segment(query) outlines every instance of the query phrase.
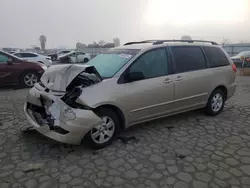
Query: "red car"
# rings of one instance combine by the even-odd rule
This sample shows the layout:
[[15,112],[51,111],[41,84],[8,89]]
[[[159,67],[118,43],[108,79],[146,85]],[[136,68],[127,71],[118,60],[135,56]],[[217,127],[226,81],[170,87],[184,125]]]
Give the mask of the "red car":
[[33,62],[29,62],[22,60],[17,57],[7,53],[0,51],[0,86],[13,85],[17,85],[23,87],[33,87],[36,82],[38,82],[41,76],[44,72],[46,68],[46,67],[39,63]]

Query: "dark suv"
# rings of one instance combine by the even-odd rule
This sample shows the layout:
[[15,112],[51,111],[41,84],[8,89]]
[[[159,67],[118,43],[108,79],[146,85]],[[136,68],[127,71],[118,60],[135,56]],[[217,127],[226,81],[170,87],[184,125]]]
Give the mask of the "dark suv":
[[7,53],[0,51],[0,86],[13,85],[18,85],[22,87],[33,87],[35,83],[39,80],[41,76],[44,72],[46,68],[46,67],[38,63],[34,62],[29,62],[22,60],[17,57]]

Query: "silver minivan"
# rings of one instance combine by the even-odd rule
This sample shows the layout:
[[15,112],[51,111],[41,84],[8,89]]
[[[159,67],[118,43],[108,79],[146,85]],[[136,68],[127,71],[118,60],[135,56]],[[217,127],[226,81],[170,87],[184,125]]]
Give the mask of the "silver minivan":
[[235,93],[236,85],[235,81],[236,67],[225,51],[214,42],[206,41],[182,40],[150,40],[152,41],[131,42],[120,47],[111,49],[107,52],[97,56],[84,65],[54,65],[47,69],[39,81],[29,92],[24,108],[25,113],[29,122],[38,131],[48,137],[61,142],[72,144],[88,143],[92,148],[101,148],[109,145],[119,132],[133,125],[155,119],[195,109],[204,108],[208,114],[214,116],[219,114],[223,110],[224,104]]

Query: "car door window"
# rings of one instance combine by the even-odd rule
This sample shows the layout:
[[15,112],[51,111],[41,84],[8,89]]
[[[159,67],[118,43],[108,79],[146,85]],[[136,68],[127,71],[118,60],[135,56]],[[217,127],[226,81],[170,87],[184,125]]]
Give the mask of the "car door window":
[[1,54],[0,55],[0,64],[6,64],[8,61],[8,56]]
[[36,54],[28,53],[22,53],[22,57],[26,58],[30,58],[37,57],[37,55]]
[[198,70],[207,68],[206,61],[205,57],[200,47],[198,46],[172,46],[171,49],[172,54],[175,65],[175,73],[180,73]]
[[130,68],[130,72],[138,72],[142,71],[144,73],[145,79],[163,76],[168,74],[167,57],[165,48],[161,48],[153,50],[152,50],[141,55],[136,61]]
[[22,58],[22,54],[20,53],[15,53],[14,55],[18,57]]

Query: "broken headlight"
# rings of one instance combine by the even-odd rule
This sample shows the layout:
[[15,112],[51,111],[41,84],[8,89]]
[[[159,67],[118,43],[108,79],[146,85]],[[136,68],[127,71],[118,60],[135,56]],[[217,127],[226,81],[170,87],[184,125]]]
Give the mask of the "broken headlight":
[[92,108],[85,105],[80,104],[76,102],[77,98],[81,95],[82,91],[83,88],[86,87],[90,86],[96,83],[100,82],[100,80],[96,75],[87,73],[84,72],[77,76],[69,85],[66,89],[66,93],[61,99],[69,106],[73,108],[85,109],[86,110],[92,110]]
[[76,100],[81,94],[82,92],[81,87],[77,87],[72,90],[73,91],[68,92],[61,98],[62,100],[63,101],[69,106],[73,108],[83,109],[88,110],[92,110],[92,108],[88,106],[77,103]]
[[72,108],[66,108],[64,111],[64,115],[66,119],[67,120],[71,120],[75,119],[76,115]]

